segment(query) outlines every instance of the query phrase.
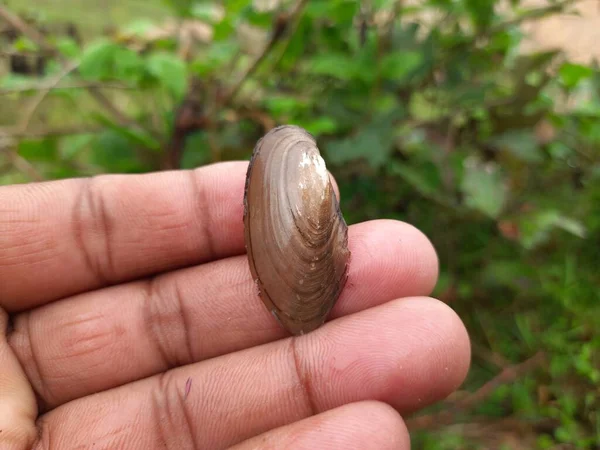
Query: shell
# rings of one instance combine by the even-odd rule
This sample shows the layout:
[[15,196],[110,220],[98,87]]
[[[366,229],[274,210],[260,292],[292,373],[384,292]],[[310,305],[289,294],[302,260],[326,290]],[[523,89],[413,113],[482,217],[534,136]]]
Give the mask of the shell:
[[247,173],[244,197],[244,223],[246,246],[251,273],[259,289],[259,294],[264,304],[286,330],[295,335],[308,333],[323,324],[346,284],[350,254],[348,247],[348,228],[342,214],[329,175],[314,138],[301,127],[287,125],[271,129],[255,146]]

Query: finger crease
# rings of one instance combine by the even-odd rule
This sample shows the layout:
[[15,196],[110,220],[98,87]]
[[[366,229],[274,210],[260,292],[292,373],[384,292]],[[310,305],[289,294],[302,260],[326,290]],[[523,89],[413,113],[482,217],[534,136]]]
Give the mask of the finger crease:
[[190,325],[188,322],[187,315],[185,310],[183,297],[180,286],[179,282],[176,280],[174,280],[174,293],[180,318],[182,324],[184,343],[187,353],[187,360],[180,363],[185,364],[193,361],[193,355],[191,339],[190,332]]
[[309,412],[311,416],[315,416],[318,412],[314,398],[311,379],[310,375],[303,369],[301,359],[297,349],[297,338],[293,336],[290,340],[290,352],[292,356],[294,369],[300,386],[304,394]]
[[[45,378],[40,366],[37,352],[33,343],[32,337],[30,315],[26,312],[26,330],[27,340],[31,354],[31,369],[35,375],[35,379],[38,380],[38,384],[37,388],[32,382],[32,387],[35,394],[38,407],[38,411],[41,415],[47,408],[46,403],[49,399],[50,393],[45,383]],[[23,362],[21,363],[24,367]]]
[[[176,386],[171,372],[165,372],[160,374],[157,381],[158,385],[157,392],[153,395],[152,406],[154,419],[160,436],[162,447],[169,448],[174,448],[169,443],[177,443],[179,449],[181,446],[181,437],[186,440],[188,444],[183,448],[200,448],[196,445],[196,438],[193,432],[192,422],[185,404],[185,399],[181,389]],[[179,424],[183,421],[187,432],[183,432]],[[177,418],[181,418],[178,422]]]
[[205,190],[198,187],[197,181],[196,172],[190,170],[190,182],[192,187],[193,197],[193,205],[196,207],[200,214],[200,218],[199,220],[202,234],[205,239],[205,248],[207,252],[207,260],[213,260],[216,256],[216,251],[214,247],[214,237],[211,222],[210,208],[208,202]]
[[[112,273],[113,261],[110,243],[110,237],[111,227],[107,218],[104,202],[101,194],[94,195],[93,184],[93,178],[86,179],[77,200],[76,200],[73,217],[73,233],[88,268],[102,286],[110,285],[108,273]],[[104,249],[106,261],[106,266],[105,270],[99,259],[92,256],[96,253],[90,246],[89,238],[87,238],[86,221],[86,206],[89,208],[93,229],[99,228],[99,232],[93,234],[93,236],[100,235],[104,241]],[[95,196],[99,197],[97,202]]]
[[153,277],[144,283],[145,291],[145,307],[143,307],[144,324],[149,340],[154,346],[159,354],[165,369],[176,367],[176,361],[172,361],[163,339],[164,333],[161,328],[160,321],[155,318],[160,317],[161,309],[158,305],[156,290],[157,277]]

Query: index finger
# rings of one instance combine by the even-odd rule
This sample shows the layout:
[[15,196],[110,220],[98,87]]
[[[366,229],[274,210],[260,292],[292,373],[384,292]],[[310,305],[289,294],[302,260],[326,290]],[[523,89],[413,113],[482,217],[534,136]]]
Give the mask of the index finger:
[[247,162],[229,162],[207,166],[191,171],[176,171],[136,175],[104,175],[93,178],[56,181],[26,185],[0,187],[0,305],[10,312],[31,308],[63,297],[164,271],[243,253],[243,195]]

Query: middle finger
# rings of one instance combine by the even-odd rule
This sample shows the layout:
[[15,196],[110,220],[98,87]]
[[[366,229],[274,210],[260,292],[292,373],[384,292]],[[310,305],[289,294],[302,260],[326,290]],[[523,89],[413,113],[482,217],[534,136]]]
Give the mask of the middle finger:
[[[121,385],[168,369],[269,342],[286,335],[259,300],[248,268],[246,255],[166,274],[148,282],[135,282],[77,296],[45,306],[17,317],[10,342],[41,400],[41,409],[50,409],[73,399]],[[383,220],[350,226],[349,241],[352,257],[348,284],[332,314],[332,318],[362,310],[400,297],[428,295],[436,282],[437,262],[435,251],[425,236],[412,226],[400,222]]]

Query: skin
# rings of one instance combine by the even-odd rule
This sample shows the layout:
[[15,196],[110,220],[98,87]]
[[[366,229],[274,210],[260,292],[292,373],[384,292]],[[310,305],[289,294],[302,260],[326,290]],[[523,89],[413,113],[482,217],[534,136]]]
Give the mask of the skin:
[[411,444],[402,417],[445,398],[464,381],[471,357],[468,335],[459,317],[447,305],[429,297],[439,275],[437,255],[428,239],[414,227],[398,221],[378,220],[350,226],[349,244],[352,255],[349,280],[326,325],[304,336],[289,337],[258,299],[245,256],[241,203],[247,162],[213,164],[196,170],[136,175],[120,175],[0,187],[0,448],[5,449],[293,449],[409,449]]

